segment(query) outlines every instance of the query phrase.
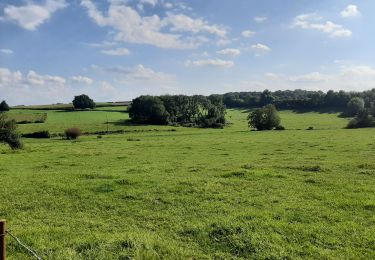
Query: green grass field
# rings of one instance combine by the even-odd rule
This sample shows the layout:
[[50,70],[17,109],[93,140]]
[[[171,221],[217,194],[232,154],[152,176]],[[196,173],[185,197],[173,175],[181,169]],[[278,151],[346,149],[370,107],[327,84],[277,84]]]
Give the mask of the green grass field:
[[[110,130],[123,129],[130,132],[119,135],[107,135],[100,139],[94,135],[81,137],[77,142],[59,139],[23,139],[26,149],[12,152],[5,144],[0,146],[0,177],[1,183],[0,218],[7,218],[10,229],[38,252],[45,259],[304,259],[375,259],[375,129],[346,130],[347,119],[340,118],[335,114],[281,112],[282,123],[287,131],[250,132],[246,122],[247,111],[229,110],[227,118],[232,124],[224,129],[203,129],[175,127],[131,125],[127,114],[118,109],[100,108],[90,112],[70,112],[48,111],[47,123],[20,125],[19,130],[24,133],[43,130],[59,133],[70,127],[79,127],[84,131],[106,130],[108,117]],[[8,253],[10,259],[29,259],[24,250],[9,238]],[[314,131],[304,130],[314,126]]]

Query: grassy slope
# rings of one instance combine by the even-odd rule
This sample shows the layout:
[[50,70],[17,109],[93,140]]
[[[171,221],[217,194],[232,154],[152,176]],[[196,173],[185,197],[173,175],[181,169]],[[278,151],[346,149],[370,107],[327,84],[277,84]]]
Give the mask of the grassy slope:
[[[100,139],[90,135],[76,142],[60,140],[26,140],[26,150],[14,153],[4,146],[0,147],[0,174],[3,190],[0,201],[0,218],[6,218],[14,232],[34,247],[47,259],[125,259],[128,255],[138,259],[153,258],[211,258],[215,256],[226,258],[236,257],[241,258],[375,258],[375,164],[373,160],[375,138],[373,129],[355,130],[342,130],[347,121],[334,115],[309,113],[305,114],[282,113],[283,123],[287,128],[302,129],[312,126],[318,129],[330,128],[329,130],[311,131],[248,132],[245,121],[246,113],[231,110],[228,116],[234,125],[222,130],[176,128],[177,132],[144,132],[107,136]],[[10,259],[25,259],[25,253],[11,241],[9,249]],[[95,112],[86,112],[81,123],[92,121],[92,125],[97,125]]]
[[[44,111],[48,116],[46,122],[42,124],[27,124],[19,126],[19,130],[23,133],[27,133],[45,130],[48,130],[52,133],[63,133],[65,129],[72,127],[78,127],[84,132],[107,131],[107,119],[109,123],[108,126],[109,131],[122,130],[120,129],[131,131],[138,130],[155,130],[153,129],[164,130],[173,129],[173,127],[167,127],[144,125],[134,125],[129,122],[128,114],[124,112],[127,108],[124,106],[104,107],[98,108],[94,111],[62,111],[56,110]],[[312,125],[316,129],[336,129],[345,127],[347,123],[346,119],[339,118],[337,114],[328,114],[310,113],[296,114],[290,111],[281,111],[282,124],[288,129],[305,129]],[[246,116],[249,113],[245,110],[229,110],[227,116],[230,122],[234,123],[228,131],[239,130],[247,130]],[[41,111],[25,110],[13,110],[8,114],[19,116],[23,114],[29,116],[33,114],[40,115]],[[191,131],[186,129],[183,131]]]

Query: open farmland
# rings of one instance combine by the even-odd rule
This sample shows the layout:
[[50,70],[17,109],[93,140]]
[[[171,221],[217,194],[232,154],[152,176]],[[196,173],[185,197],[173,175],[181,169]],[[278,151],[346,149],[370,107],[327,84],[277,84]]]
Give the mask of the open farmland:
[[[110,129],[123,129],[129,131],[124,134],[104,136],[100,139],[95,135],[81,137],[78,141],[69,141],[58,138],[42,140],[24,139],[26,149],[14,152],[5,146],[0,146],[1,158],[0,172],[2,188],[0,204],[0,215],[8,220],[10,228],[46,259],[172,259],[191,258],[195,259],[304,258],[326,259],[337,258],[355,259],[375,257],[375,164],[372,159],[375,149],[374,129],[348,130],[342,128],[349,122],[335,114],[306,113],[302,114],[285,111],[280,112],[285,131],[250,132],[247,126],[245,110],[229,110],[227,117],[232,124],[223,129],[203,129],[178,127],[131,125],[127,113],[100,108],[104,111],[76,112],[46,111],[48,118],[45,123],[18,125],[22,133],[44,130],[59,133],[72,126],[80,127],[83,131],[106,130],[107,116]],[[25,259],[28,255],[13,241],[9,240],[9,259]],[[314,131],[304,130],[314,126]]]

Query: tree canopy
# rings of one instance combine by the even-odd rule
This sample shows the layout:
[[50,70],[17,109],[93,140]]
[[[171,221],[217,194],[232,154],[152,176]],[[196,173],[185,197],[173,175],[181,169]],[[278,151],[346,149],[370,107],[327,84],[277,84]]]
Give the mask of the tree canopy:
[[348,102],[347,107],[347,112],[349,116],[354,116],[356,115],[365,108],[365,103],[363,99],[359,97],[354,97]]
[[96,105],[94,101],[88,96],[84,94],[78,96],[77,97],[76,95],[73,101],[73,105],[75,109],[92,109],[96,107]]
[[5,112],[10,110],[10,108],[8,104],[7,105],[6,101],[2,101],[0,104],[0,112]]

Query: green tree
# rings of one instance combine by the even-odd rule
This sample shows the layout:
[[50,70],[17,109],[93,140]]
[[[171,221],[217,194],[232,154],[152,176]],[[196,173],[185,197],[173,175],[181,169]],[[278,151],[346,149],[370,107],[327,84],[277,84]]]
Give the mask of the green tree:
[[23,145],[22,144],[20,140],[20,136],[18,132],[17,131],[17,126],[15,121],[13,120],[8,120],[5,114],[0,114],[0,143],[4,143],[8,144],[11,148],[15,150],[17,149],[21,149]]
[[271,130],[280,125],[280,118],[275,106],[270,104],[269,104],[250,113],[248,117],[248,123],[249,127],[255,128],[260,131],[265,130]]
[[8,105],[6,102],[7,101],[2,101],[0,104],[0,112],[5,112],[10,110],[10,109]]
[[267,89],[263,91],[260,97],[260,101],[259,101],[261,106],[264,106],[272,103],[276,100],[275,99],[273,95],[272,92],[268,91],[270,90],[267,90]]
[[75,109],[92,109],[96,107],[96,105],[94,101],[88,96],[84,94],[78,96],[77,97],[76,95],[73,101],[73,105]]
[[347,112],[349,116],[354,116],[358,114],[358,113],[364,109],[365,105],[365,103],[363,99],[359,97],[353,97],[347,104]]
[[159,97],[149,96],[140,96],[132,101],[132,103],[129,108],[129,115],[131,119],[137,122],[143,122],[157,124],[167,124],[169,121],[169,113],[167,112],[163,103]]

